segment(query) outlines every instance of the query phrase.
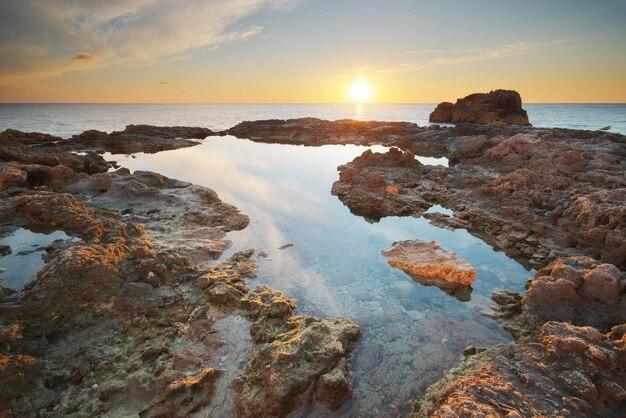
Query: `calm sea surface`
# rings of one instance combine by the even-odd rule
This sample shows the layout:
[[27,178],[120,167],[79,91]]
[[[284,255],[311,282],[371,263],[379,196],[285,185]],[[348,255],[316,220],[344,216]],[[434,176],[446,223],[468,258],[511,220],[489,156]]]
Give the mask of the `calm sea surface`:
[[[494,290],[506,288],[520,290],[532,272],[463,230],[452,231],[432,226],[424,218],[390,217],[373,224],[352,214],[330,192],[331,185],[338,178],[336,167],[353,159],[367,148],[356,146],[334,146],[310,147],[257,143],[228,136],[209,138],[198,146],[150,155],[138,154],[134,158],[120,155],[105,155],[132,170],[150,170],[215,189],[224,201],[235,205],[250,217],[251,223],[245,230],[228,234],[234,244],[224,256],[248,247],[268,252],[270,257],[260,260],[260,275],[250,283],[266,283],[297,300],[300,312],[323,316],[346,316],[358,323],[363,332],[353,359],[354,397],[338,411],[330,413],[316,405],[293,416],[397,416],[407,413],[416,397],[460,359],[463,348],[469,345],[488,346],[509,340],[511,336],[479,312],[489,306],[489,296]],[[194,125],[223,130],[243,120],[313,116],[327,119],[350,118],[410,121],[425,124],[433,105],[374,105],[358,106],[336,105],[0,105],[0,130],[11,128],[68,136],[90,128],[108,131],[122,129],[128,123],[146,123],[160,125]],[[402,272],[389,267],[380,253],[395,241],[406,239],[436,240],[444,249],[454,252],[477,268],[477,278],[469,301],[461,301],[436,288],[419,285]],[[626,132],[626,105],[526,105],[533,125],[593,129],[610,125],[613,132]],[[0,260],[0,267],[8,270],[0,275],[0,283],[17,288],[34,278],[33,268],[24,269],[31,277],[16,277],[20,249],[47,243],[58,237],[33,237],[27,231],[19,230],[12,236],[2,238],[17,250],[7,261]],[[446,159],[419,158],[425,164],[447,164]],[[226,367],[230,369],[244,367],[240,359]],[[280,250],[285,243],[293,246]]]
[[[352,118],[372,120],[409,121],[422,125],[428,123],[428,116],[435,104],[386,104],[380,105],[314,104],[130,104],[0,104],[0,130],[11,128],[27,131],[38,131],[66,137],[90,128],[107,131],[123,129],[126,124],[186,125],[203,126],[213,129],[226,129],[243,120],[304,117],[308,116],[330,119]],[[526,104],[530,122],[537,127],[560,127],[595,130],[611,125],[611,131],[626,134],[626,104]]]

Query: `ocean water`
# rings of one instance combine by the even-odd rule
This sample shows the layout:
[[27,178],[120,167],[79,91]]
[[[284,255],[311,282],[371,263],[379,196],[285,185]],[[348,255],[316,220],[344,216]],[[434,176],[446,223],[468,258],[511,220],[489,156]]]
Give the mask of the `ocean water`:
[[[0,104],[0,131],[9,128],[27,131],[37,131],[67,137],[91,128],[106,131],[123,129],[127,124],[184,125],[203,126],[217,130],[226,129],[244,120],[305,117],[309,116],[330,119],[350,118],[368,120],[409,121],[423,125],[428,124],[428,117],[435,104],[366,104],[362,105],[342,104]],[[531,124],[540,127],[558,127],[594,130],[610,126],[610,131],[626,134],[626,104],[525,104]]]
[[[329,412],[317,405],[295,412],[292,416],[401,416],[409,411],[415,399],[461,358],[462,351],[467,345],[488,346],[510,340],[510,336],[495,322],[480,313],[490,305],[489,296],[496,289],[522,290],[525,281],[534,273],[464,230],[447,230],[432,225],[422,218],[406,217],[389,217],[373,223],[352,214],[330,191],[332,183],[338,179],[337,166],[350,161],[367,149],[358,145],[310,147],[259,143],[226,136],[211,137],[198,146],[154,154],[104,155],[131,170],[149,170],[214,189],[224,201],[235,205],[252,220],[246,229],[227,234],[233,245],[223,257],[246,247],[267,252],[269,257],[260,260],[259,276],[250,281],[250,285],[265,283],[295,299],[299,312],[322,316],[345,316],[357,322],[363,332],[353,356],[354,397],[335,412]],[[92,128],[108,131],[122,129],[127,123],[146,123],[162,125],[197,125],[217,129],[227,128],[243,120],[313,116],[329,119],[348,118],[426,122],[431,105],[380,105],[372,106],[320,105],[1,105],[0,110],[0,130],[9,127],[27,131],[38,131],[67,136]],[[391,268],[380,253],[397,241],[406,239],[436,240],[444,249],[453,252],[476,267],[477,275],[469,300],[460,300],[436,288],[418,284],[401,271]],[[532,121],[537,125],[595,129],[610,125],[613,131],[626,131],[626,107],[622,105],[526,105]],[[418,157],[425,164],[448,164],[445,159]],[[234,375],[244,362],[226,368]],[[215,399],[224,399],[229,394],[220,392]],[[449,212],[447,208],[435,207],[432,211]],[[236,345],[237,335],[226,339]]]

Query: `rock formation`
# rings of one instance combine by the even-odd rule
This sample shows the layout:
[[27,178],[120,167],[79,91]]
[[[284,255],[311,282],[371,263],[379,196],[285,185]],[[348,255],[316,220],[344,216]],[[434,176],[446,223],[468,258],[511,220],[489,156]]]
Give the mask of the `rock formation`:
[[615,324],[626,322],[626,275],[612,264],[600,263],[591,257],[572,257],[556,260],[537,272],[527,285],[527,291],[522,295],[511,292],[495,293],[492,298],[500,306],[495,315],[514,335],[523,335],[547,321],[559,321],[571,323],[575,325],[588,325],[605,332]]
[[444,379],[431,387],[426,395],[416,405],[415,417],[472,417],[495,416],[517,417],[528,416],[579,416],[618,417],[623,415],[626,398],[626,324],[614,327],[610,332],[603,334],[591,327],[579,327],[566,323],[548,322],[531,335],[518,340],[513,344],[501,345],[468,358],[458,367],[449,372]]
[[[422,215],[434,203],[453,209],[455,218],[461,220],[468,230],[481,236],[489,243],[529,266],[540,267],[559,256],[586,255],[624,268],[626,261],[626,184],[624,180],[624,166],[626,162],[626,139],[620,135],[604,133],[555,129],[532,129],[527,133],[498,135],[498,129],[490,128],[483,134],[465,135],[446,140],[452,165],[448,167],[422,165],[415,161],[411,151],[391,150],[384,154],[367,151],[352,162],[339,167],[340,176],[331,189],[353,212],[372,219],[393,215]],[[454,130],[467,133],[468,129],[462,125]]]
[[163,127],[147,125],[129,125],[122,131],[115,131],[110,133],[94,130],[85,131],[61,143],[64,147],[74,150],[94,150],[100,152],[110,152],[116,154],[128,154],[140,152],[152,153],[197,145],[200,142],[191,139],[201,140],[216,133],[207,128],[178,126],[170,127]]
[[[0,143],[9,151],[0,155],[0,227],[4,233],[20,227],[43,232],[61,231],[80,240],[57,241],[46,248],[45,265],[23,291],[0,290],[0,416],[186,416],[193,414],[233,413],[233,409],[214,411],[213,396],[220,386],[224,390],[219,349],[224,343],[224,331],[216,323],[230,317],[247,317],[254,343],[251,356],[237,384],[237,407],[242,414],[253,409],[255,415],[286,414],[311,402],[316,398],[334,410],[351,396],[349,356],[360,329],[344,318],[321,319],[293,314],[295,303],[272,289],[260,287],[251,292],[244,280],[255,276],[257,269],[252,250],[241,251],[221,263],[206,266],[207,259],[220,255],[229,243],[223,238],[227,231],[244,228],[249,220],[234,207],[221,201],[212,190],[145,171],[132,173],[125,169],[94,174],[88,157],[69,153],[60,145],[39,143],[53,140],[44,135],[9,131]],[[280,376],[275,386],[268,386],[264,376]],[[51,155],[59,156],[59,160],[45,158]]]
[[469,263],[456,257],[454,253],[446,252],[434,241],[429,242],[416,240],[395,242],[391,248],[382,252],[391,266],[402,270],[419,283],[427,285],[434,285],[446,291],[451,292],[471,286],[475,278],[476,271]]
[[520,95],[516,91],[510,90],[495,90],[488,93],[475,93],[459,99],[455,103],[445,102],[440,103],[429,116],[429,121],[436,123],[463,123],[498,124],[529,125],[527,112],[522,107],[522,101]]
[[93,206],[106,208],[124,216],[125,220],[139,223],[164,247],[175,249],[182,254],[200,259],[217,258],[231,243],[224,239],[225,233],[245,228],[249,221],[248,217],[240,213],[236,208],[221,201],[213,190],[168,178],[159,174],[145,171],[137,171],[131,174],[127,169],[123,168],[116,171],[87,176],[76,180],[63,189]]

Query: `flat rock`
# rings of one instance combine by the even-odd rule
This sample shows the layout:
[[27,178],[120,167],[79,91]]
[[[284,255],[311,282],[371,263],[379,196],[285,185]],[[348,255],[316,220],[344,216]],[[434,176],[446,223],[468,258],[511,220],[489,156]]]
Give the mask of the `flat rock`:
[[110,133],[94,130],[88,130],[60,143],[63,147],[74,150],[95,150],[99,152],[110,152],[116,154],[128,154],[140,152],[153,153],[196,145],[200,143],[191,139],[201,140],[209,136],[218,134],[207,128],[197,127],[171,126],[173,127],[145,125],[129,125],[122,131],[115,131]]
[[446,252],[434,241],[430,242],[415,240],[395,242],[391,248],[382,252],[391,266],[402,270],[420,283],[428,285],[434,285],[443,289],[454,289],[460,287],[468,287],[474,282],[476,271],[469,263],[457,257],[454,253]]

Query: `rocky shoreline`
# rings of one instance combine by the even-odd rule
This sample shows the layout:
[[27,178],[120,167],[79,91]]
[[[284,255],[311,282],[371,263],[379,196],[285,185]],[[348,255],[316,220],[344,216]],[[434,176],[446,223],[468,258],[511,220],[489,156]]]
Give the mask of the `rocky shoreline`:
[[[415,416],[620,416],[626,397],[626,136],[600,131],[534,128],[508,116],[522,114],[515,98],[502,101],[506,112],[498,111],[503,93],[460,99],[463,112],[472,114],[474,123],[425,127],[403,122],[326,121],[313,118],[245,122],[220,133],[201,128],[133,126],[110,134],[90,130],[69,139],[9,130],[0,135],[0,223],[4,234],[20,226],[35,230],[61,230],[81,241],[52,243],[46,250],[46,263],[33,282],[20,292],[2,289],[0,303],[0,414],[49,416],[111,414],[137,414],[141,416],[181,416],[207,412],[224,372],[216,355],[225,340],[217,324],[227,318],[239,318],[249,324],[250,350],[245,366],[228,385],[232,404],[222,409],[243,416],[284,416],[317,400],[333,411],[352,396],[350,355],[360,334],[358,326],[346,318],[318,318],[294,313],[295,301],[266,286],[249,287],[258,266],[253,250],[242,251],[221,262],[209,265],[230,246],[225,233],[245,228],[250,220],[233,206],[221,201],[214,191],[149,172],[131,172],[103,159],[101,153],[155,152],[194,145],[211,135],[231,135],[259,142],[317,146],[331,144],[382,145],[390,148],[382,154],[369,151],[339,167],[339,177],[331,190],[353,213],[374,221],[386,216],[423,216],[434,224],[452,229],[464,228],[526,266],[539,269],[523,294],[505,291],[492,295],[497,306],[488,314],[510,331],[517,341],[490,348],[468,347],[465,359],[415,403]],[[473,270],[447,253],[438,257],[451,265],[431,267],[420,242],[404,242],[388,254],[398,266],[446,289],[445,275],[465,288],[474,280]],[[449,167],[422,165],[414,156],[448,157]],[[435,204],[450,208],[453,215],[426,212]]]
[[[491,124],[459,123],[450,127],[420,127],[410,123],[300,120],[244,122],[229,133],[256,141],[305,145],[346,144],[380,145],[391,147],[385,154],[366,151],[353,161],[339,167],[339,178],[331,190],[353,213],[374,221],[386,216],[424,216],[434,224],[452,229],[464,228],[528,267],[540,269],[524,295],[501,291],[492,297],[500,305],[492,315],[519,339],[514,343],[489,349],[468,348],[467,354],[477,353],[432,388],[416,405],[416,416],[528,416],[532,415],[597,416],[620,416],[626,401],[626,340],[624,329],[626,306],[626,136],[599,131],[525,127],[527,119],[512,127],[507,120],[488,120]],[[450,167],[422,165],[414,155],[449,158]],[[453,216],[425,212],[435,204],[450,208]],[[599,358],[589,363],[596,352]]]
[[[233,381],[230,411],[236,410],[239,416],[284,415],[317,399],[332,410],[338,408],[351,394],[352,387],[348,357],[361,330],[345,318],[320,319],[294,314],[295,302],[267,286],[249,287],[246,282],[257,274],[253,250],[241,251],[222,263],[207,265],[205,260],[219,257],[229,245],[224,233],[246,227],[249,219],[235,208],[221,201],[214,191],[153,173],[123,170],[107,171],[110,165],[97,154],[80,155],[68,152],[65,144],[46,143],[44,153],[41,142],[51,140],[48,136],[10,131],[1,135],[0,190],[0,217],[3,234],[20,227],[41,231],[60,230],[81,240],[55,243],[46,248],[46,263],[35,280],[19,293],[3,287],[0,303],[0,413],[4,416],[91,416],[96,415],[185,416],[207,410],[221,375],[219,350],[224,338],[216,324],[227,318],[248,318],[253,344],[249,358],[239,377]],[[145,149],[150,140],[126,138],[125,149]],[[177,139],[166,148],[182,146]]]

